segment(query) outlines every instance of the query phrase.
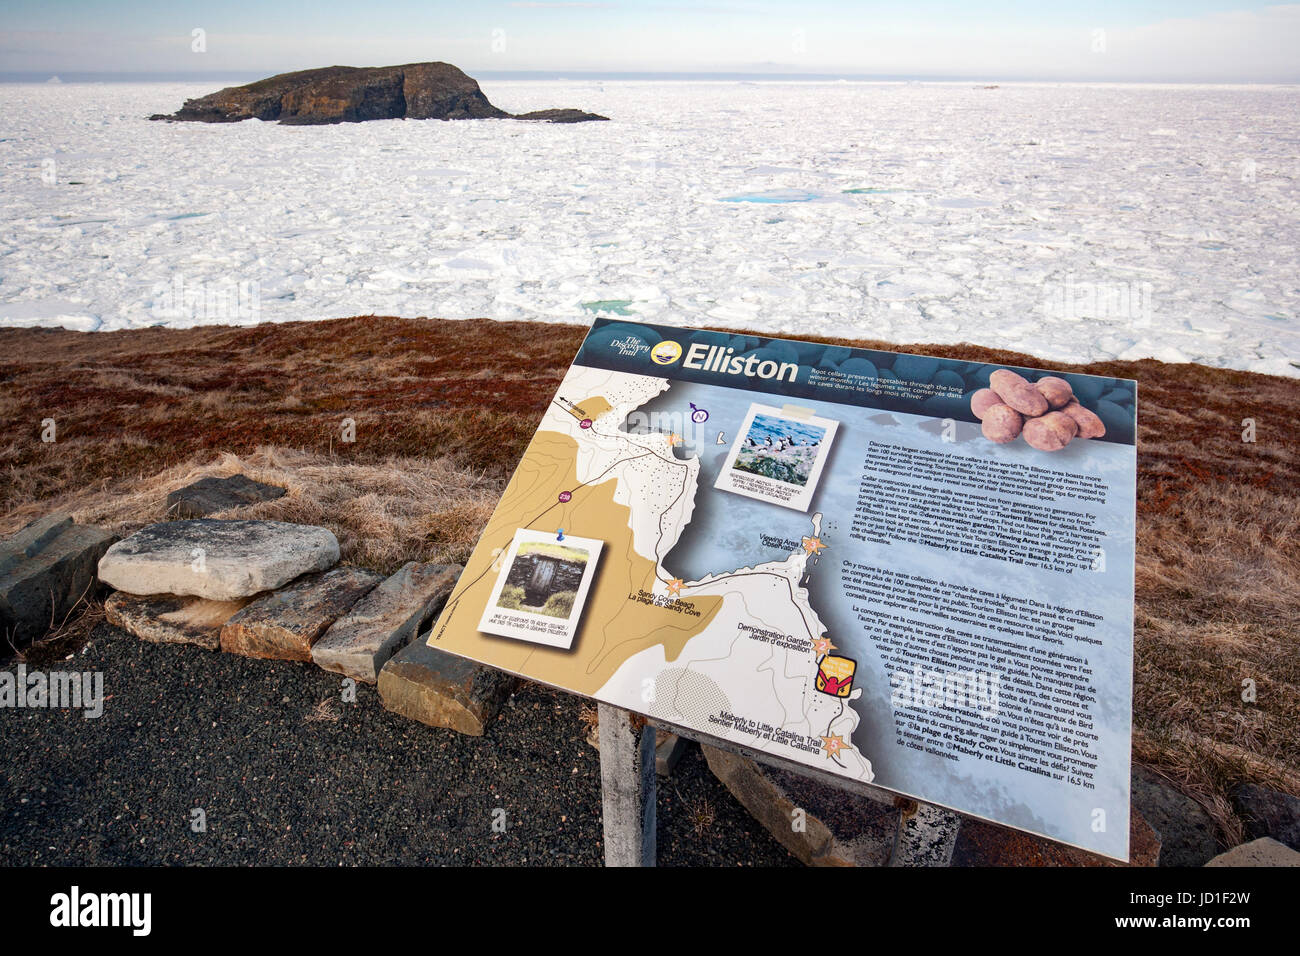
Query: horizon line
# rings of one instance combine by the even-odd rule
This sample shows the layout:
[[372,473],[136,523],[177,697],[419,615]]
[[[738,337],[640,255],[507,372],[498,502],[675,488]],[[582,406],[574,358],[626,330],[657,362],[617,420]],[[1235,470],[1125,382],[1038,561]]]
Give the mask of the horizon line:
[[[963,83],[1057,83],[1276,86],[1300,85],[1300,78],[1268,79],[1113,77],[919,73],[858,73],[847,71],[674,70],[657,71],[535,69],[531,70],[500,70],[464,71],[474,79],[513,79],[559,80],[576,79],[605,80],[723,80],[905,82]],[[326,67],[308,67],[272,73],[251,69],[193,71],[49,70],[0,71],[0,83],[48,83],[55,79],[67,83],[90,82],[199,82],[223,79],[264,78]],[[328,66],[351,66],[345,63]]]

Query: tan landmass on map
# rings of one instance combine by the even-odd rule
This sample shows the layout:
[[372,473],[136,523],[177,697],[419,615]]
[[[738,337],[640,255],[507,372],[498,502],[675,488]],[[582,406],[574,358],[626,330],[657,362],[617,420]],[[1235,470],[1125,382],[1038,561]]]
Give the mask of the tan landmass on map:
[[594,396],[578,403],[570,410],[573,415],[580,420],[585,418],[594,421],[613,409],[610,403],[602,396]]
[[[559,432],[539,431],[524,455],[433,633],[433,645],[539,681],[593,695],[632,654],[662,644],[667,661],[675,660],[688,640],[702,631],[722,607],[723,596],[691,597],[688,593],[675,605],[665,607],[636,601],[638,593],[654,591],[656,564],[634,551],[628,508],[613,501],[618,477],[613,471],[601,482],[579,487],[575,469],[578,443]],[[566,534],[601,539],[605,544],[573,647],[567,651],[479,633],[476,625],[499,573],[494,564],[520,527],[547,531],[563,528]],[[573,499],[563,504],[557,499],[561,492],[570,491]],[[596,402],[583,402],[584,411]]]

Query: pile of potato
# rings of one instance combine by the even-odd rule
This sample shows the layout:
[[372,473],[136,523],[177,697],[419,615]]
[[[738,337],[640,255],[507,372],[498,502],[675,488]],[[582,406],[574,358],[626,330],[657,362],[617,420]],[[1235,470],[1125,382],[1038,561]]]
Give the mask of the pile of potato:
[[982,431],[985,437],[997,443],[1008,443],[1021,436],[1031,447],[1043,451],[1058,451],[1077,438],[1099,438],[1105,434],[1105,426],[1099,417],[1078,402],[1069,383],[1060,377],[1048,376],[1033,383],[1010,369],[998,369],[990,375],[990,387],[978,390],[971,397],[971,410],[982,422]]

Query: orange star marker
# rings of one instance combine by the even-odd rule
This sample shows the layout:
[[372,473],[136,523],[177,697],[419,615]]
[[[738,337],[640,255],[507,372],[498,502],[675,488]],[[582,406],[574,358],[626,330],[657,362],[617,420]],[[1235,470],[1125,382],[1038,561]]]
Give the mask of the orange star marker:
[[833,758],[839,754],[839,752],[849,746],[840,735],[821,736],[828,759]]
[[835,645],[827,638],[817,638],[812,643],[813,649],[817,655],[826,655],[832,650],[837,649]]
[[667,436],[667,442],[670,446],[674,446],[680,443],[682,440],[680,436],[676,434],[671,434]]
[[827,547],[819,537],[806,537],[802,538],[804,550],[810,555],[816,554]]
[[684,584],[684,580],[675,578],[668,581],[667,584],[667,588],[669,596],[680,596],[681,590]]

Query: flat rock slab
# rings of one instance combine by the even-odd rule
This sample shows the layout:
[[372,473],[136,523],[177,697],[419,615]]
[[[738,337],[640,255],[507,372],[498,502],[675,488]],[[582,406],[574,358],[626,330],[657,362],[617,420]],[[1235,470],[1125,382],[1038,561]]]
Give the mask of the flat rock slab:
[[656,771],[659,776],[669,777],[692,742],[673,733],[658,729],[656,737],[655,755]]
[[423,635],[401,650],[382,667],[378,680],[378,691],[385,709],[433,727],[448,729],[472,736],[482,736],[516,685],[516,680],[513,676],[429,646]]
[[763,827],[806,866],[886,866],[892,854],[899,820],[898,809],[758,762],[724,750],[700,744],[710,770]]
[[1205,864],[1206,867],[1300,867],[1300,853],[1271,838],[1265,837],[1238,846],[1214,858]]
[[97,563],[118,537],[107,530],[89,525],[77,525],[67,515],[53,515],[34,521],[0,544],[0,631],[16,646],[29,643],[63,621],[82,598],[90,596],[96,587],[95,574]]
[[518,120],[555,123],[559,124],[595,121],[609,121],[608,117],[576,109],[568,108],[557,109],[553,108],[534,111],[515,115],[514,119]]
[[209,650],[219,650],[222,626],[252,599],[242,598],[229,601],[213,601],[197,597],[168,595],[138,596],[119,591],[114,593],[105,601],[105,613],[108,623],[127,631],[140,639],[157,643],[191,644]]
[[311,657],[321,668],[374,684],[382,668],[395,653],[411,642],[441,608],[460,575],[462,567],[410,562],[356,603],[348,613],[335,622],[312,648]]
[[185,487],[169,493],[166,499],[167,516],[173,518],[202,518],[221,511],[265,501],[278,499],[286,494],[285,488],[254,481],[241,473],[227,477],[205,477]]
[[194,596],[222,602],[277,589],[300,575],[329,568],[339,560],[339,545],[333,533],[322,527],[270,521],[197,519],[160,523],[149,526],[114,544],[99,561],[99,579],[113,588],[137,595],[169,594]]
[[256,599],[230,618],[220,632],[220,647],[227,652],[255,658],[310,661],[312,647],[331,625],[384,579],[380,574],[360,568],[342,567],[320,574],[308,575],[279,590]]

